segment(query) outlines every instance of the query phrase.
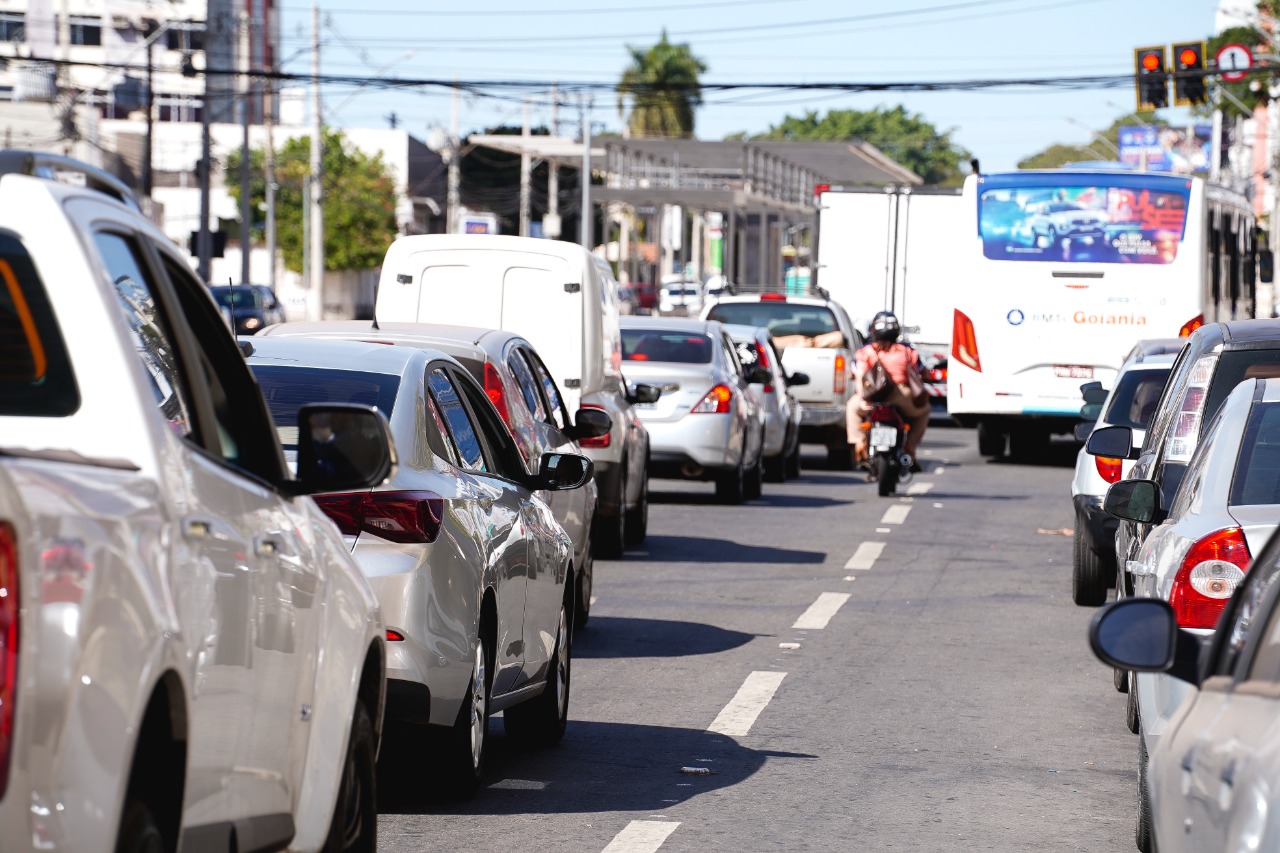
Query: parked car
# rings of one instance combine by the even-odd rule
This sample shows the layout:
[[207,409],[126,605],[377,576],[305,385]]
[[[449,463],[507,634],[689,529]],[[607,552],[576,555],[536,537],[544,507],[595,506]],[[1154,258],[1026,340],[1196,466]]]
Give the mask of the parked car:
[[[407,323],[382,323],[375,331],[367,321],[339,321],[331,322],[294,323],[267,330],[263,336],[286,336],[385,343],[438,350],[458,360],[481,383],[511,432],[530,476],[537,475],[544,452],[581,453],[578,441],[607,434],[612,427],[607,414],[597,409],[580,408],[572,420],[554,379],[530,343],[512,332],[456,326]],[[539,496],[551,507],[556,519],[573,541],[573,563],[578,584],[575,594],[575,628],[584,627],[589,617],[594,574],[590,535],[597,499],[597,487],[593,479],[580,489],[539,492]]]
[[622,324],[623,359],[629,376],[661,388],[661,396],[653,403],[636,404],[651,439],[650,469],[652,476],[714,481],[717,495],[724,502],[734,504],[759,497],[762,491],[764,418],[747,386],[772,381],[774,375],[762,366],[742,367],[735,344],[719,322],[667,317],[629,317]]
[[[1280,522],[1280,379],[1243,381],[1222,404],[1189,463],[1181,485],[1167,514],[1155,509],[1159,485],[1149,480],[1122,480],[1107,494],[1106,509],[1123,518],[1155,525],[1143,543],[1137,558],[1128,564],[1136,596],[1160,598],[1171,602],[1179,627],[1205,634],[1211,633],[1228,598],[1243,578],[1252,553],[1259,551]],[[1145,750],[1153,749],[1185,695],[1185,683],[1160,673],[1137,673],[1131,684],[1130,727],[1136,731]]]
[[370,342],[267,337],[250,342],[248,360],[288,452],[294,436],[287,426],[301,404],[342,400],[375,407],[387,417],[401,463],[398,473],[378,488],[319,494],[315,501],[336,523],[377,595],[388,628],[387,719],[396,723],[427,727],[435,746],[424,758],[455,793],[471,794],[480,781],[487,749],[488,715],[503,710],[508,733],[538,742],[557,742],[564,733],[569,701],[572,620],[577,581],[571,541],[537,492],[581,488],[590,478],[592,465],[585,456],[557,451],[541,453],[538,469],[531,474],[512,436],[483,388],[460,363],[437,350]]
[[668,314],[678,311],[689,316],[696,316],[703,306],[703,296],[702,289],[698,281],[675,275],[662,276],[658,302],[658,312]]
[[1125,599],[1097,612],[1088,632],[1094,653],[1109,666],[1147,673],[1163,673],[1184,683],[1188,697],[1169,720],[1164,735],[1148,752],[1140,750],[1138,848],[1163,853],[1199,853],[1203,851],[1276,850],[1280,845],[1280,812],[1274,806],[1276,790],[1280,789],[1280,597],[1276,581],[1280,576],[1280,535],[1274,533],[1257,554],[1209,636],[1179,627],[1175,608],[1165,600],[1149,598]]
[[798,477],[801,471],[800,432],[800,406],[790,388],[806,385],[809,377],[803,373],[787,374],[767,328],[731,325],[724,327],[736,344],[739,360],[746,371],[754,365],[770,371],[771,381],[748,385],[748,392],[760,408],[764,418],[764,474],[766,479],[775,482],[782,482],[788,477]]
[[384,258],[376,303],[377,321],[445,323],[506,330],[519,334],[535,346],[564,395],[568,411],[595,407],[610,416],[613,426],[608,434],[579,442],[594,464],[599,496],[592,536],[595,557],[620,558],[626,545],[640,544],[648,532],[648,435],[630,403],[655,396],[656,390],[628,385],[623,377],[618,322],[617,283],[608,264],[579,245],[554,240],[490,235],[415,235],[397,238]]
[[253,334],[270,325],[283,322],[283,309],[270,290],[263,285],[242,284],[214,286],[210,288],[213,297],[222,310],[236,334]]
[[[1134,464],[1132,460],[1089,455],[1082,446],[1077,456],[1071,490],[1075,516],[1072,569],[1072,592],[1074,603],[1083,606],[1098,606],[1105,602],[1108,592],[1116,583],[1115,535],[1118,519],[1103,511],[1102,504],[1108,487],[1128,474]],[[1085,440],[1091,430],[1116,425],[1128,427],[1132,432],[1132,442],[1140,445],[1151,422],[1177,351],[1165,352],[1156,347],[1147,347],[1122,363],[1111,392],[1103,392],[1099,382],[1081,387],[1085,393],[1084,421],[1077,430]],[[1090,401],[1089,394],[1103,394],[1103,402]],[[1186,342],[1184,338],[1175,340],[1179,348]]]
[[[295,408],[286,426],[299,439],[296,476],[291,475],[261,396],[212,298],[173,243],[141,214],[126,187],[96,168],[44,153],[5,151],[0,153],[0,329],[5,355],[0,381],[0,620],[0,849],[99,852],[189,849],[373,850],[376,846],[375,762],[383,721],[385,636],[376,600],[333,525],[306,494],[327,490],[367,488],[393,474],[394,458],[384,418],[369,408],[340,404]],[[80,187],[47,179],[62,172],[79,174]],[[341,449],[320,439],[334,428],[344,436]]]

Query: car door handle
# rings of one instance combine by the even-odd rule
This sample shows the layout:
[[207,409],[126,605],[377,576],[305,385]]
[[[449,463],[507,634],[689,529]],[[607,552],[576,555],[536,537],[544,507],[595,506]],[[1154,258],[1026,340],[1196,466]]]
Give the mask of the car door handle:
[[256,537],[254,540],[254,548],[255,554],[261,557],[274,557],[280,552],[280,542],[276,539],[264,537]]
[[183,521],[183,534],[185,538],[192,539],[203,539],[208,537],[212,531],[212,524],[206,520],[190,518]]

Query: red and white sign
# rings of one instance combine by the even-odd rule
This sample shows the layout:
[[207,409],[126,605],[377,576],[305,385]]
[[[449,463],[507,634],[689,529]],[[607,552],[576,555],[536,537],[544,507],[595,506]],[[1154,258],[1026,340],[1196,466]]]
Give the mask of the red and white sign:
[[1243,80],[1246,76],[1253,63],[1253,56],[1248,47],[1238,43],[1230,43],[1220,48],[1215,57],[1217,69],[1222,80],[1232,82]]

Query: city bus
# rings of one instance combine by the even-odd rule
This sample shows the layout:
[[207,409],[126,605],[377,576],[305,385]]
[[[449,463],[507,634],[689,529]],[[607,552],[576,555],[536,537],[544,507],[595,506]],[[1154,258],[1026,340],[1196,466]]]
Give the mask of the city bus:
[[1082,383],[1096,380],[1109,388],[1123,357],[1139,339],[1185,336],[1206,322],[1254,317],[1259,295],[1256,237],[1252,208],[1245,197],[1192,176],[1110,169],[1065,169],[968,176],[964,188],[962,257],[955,259],[953,330],[948,368],[948,411],[960,424],[977,428],[981,454],[1000,457],[1007,447],[1015,455],[1031,455],[1046,448],[1052,434],[1070,432],[1079,421]]

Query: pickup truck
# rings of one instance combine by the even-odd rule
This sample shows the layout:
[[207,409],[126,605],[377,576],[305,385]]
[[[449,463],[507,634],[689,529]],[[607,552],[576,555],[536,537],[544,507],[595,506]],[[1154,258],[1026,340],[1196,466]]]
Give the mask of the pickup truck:
[[827,449],[829,466],[844,470],[852,467],[851,451],[847,442],[846,403],[855,392],[852,379],[853,354],[865,341],[840,304],[821,295],[810,297],[788,296],[775,292],[753,295],[725,296],[704,308],[702,317],[724,323],[767,328],[781,353],[783,367],[788,373],[803,372],[809,376],[809,384],[796,387],[794,392],[801,409],[800,441],[823,444]]
[[[122,851],[375,849],[376,839],[375,765],[385,691],[385,632],[375,598],[337,530],[306,494],[382,482],[395,462],[385,419],[373,409],[344,404],[303,408],[296,426],[300,447],[297,477],[288,472],[275,427],[238,347],[211,296],[173,244],[142,215],[128,188],[105,172],[52,154],[0,150],[0,850]],[[340,429],[342,452],[321,444]]]

